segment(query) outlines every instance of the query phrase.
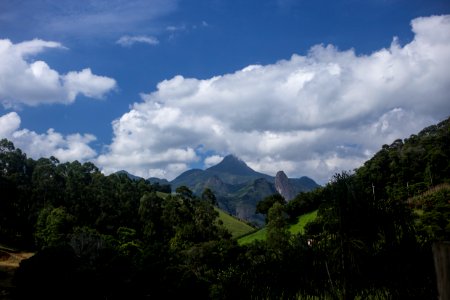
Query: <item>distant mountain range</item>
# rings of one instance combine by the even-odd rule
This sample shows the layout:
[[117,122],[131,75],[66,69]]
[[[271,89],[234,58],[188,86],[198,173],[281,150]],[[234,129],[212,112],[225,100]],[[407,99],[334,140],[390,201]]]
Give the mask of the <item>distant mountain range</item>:
[[[254,171],[244,161],[233,155],[227,155],[220,163],[205,170],[197,169],[188,170],[180,175],[170,182],[164,179],[154,178],[146,179],[153,183],[166,184],[170,184],[173,191],[178,187],[183,185],[189,187],[195,194],[200,195],[205,188],[210,188],[216,195],[220,208],[239,218],[259,224],[264,223],[264,216],[255,213],[256,204],[265,197],[279,192],[288,202],[300,192],[313,190],[319,186],[315,181],[307,177],[295,178],[288,178],[283,171],[278,172],[276,177]],[[141,178],[130,174],[125,171],[118,171],[127,175],[133,179]]]

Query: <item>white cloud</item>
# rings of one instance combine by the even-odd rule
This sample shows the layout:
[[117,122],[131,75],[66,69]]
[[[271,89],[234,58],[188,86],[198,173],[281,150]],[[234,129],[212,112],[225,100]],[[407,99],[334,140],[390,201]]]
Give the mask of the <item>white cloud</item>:
[[[393,142],[396,138],[404,138],[430,124],[447,117],[450,111],[450,74],[447,69],[450,64],[450,16],[434,16],[412,20],[414,39],[406,45],[399,45],[395,38],[390,46],[367,55],[357,56],[353,50],[341,51],[332,46],[317,45],[311,48],[307,55],[293,55],[289,60],[282,60],[270,65],[250,66],[236,72],[202,80],[180,76],[160,82],[156,91],[142,96],[142,101],[134,104],[131,110],[113,123],[114,139],[107,152],[99,157],[98,162],[109,172],[128,167],[140,174],[164,174],[170,179],[199,159],[202,153],[235,154],[257,170],[274,175],[276,171],[282,169],[292,176],[307,175],[324,184],[335,172],[356,168],[384,144]],[[207,167],[217,157],[213,156],[204,162]]]
[[66,49],[63,45],[57,42],[51,41],[45,41],[38,39],[32,39],[34,40],[22,42],[14,45],[15,52],[20,56],[22,57],[26,57],[28,55],[34,55],[39,53],[43,51],[47,48],[55,48]]
[[209,24],[205,21],[201,21],[203,22],[191,24],[185,25],[187,24],[177,25],[172,25],[166,26],[165,30],[169,33],[168,39],[171,40],[182,34],[183,34],[194,31],[195,30],[203,29],[209,27]]
[[0,117],[0,139],[6,138],[13,142],[17,148],[19,148],[30,157],[37,159],[41,157],[47,157],[54,156],[63,162],[78,160],[82,162],[96,158],[97,153],[88,144],[96,140],[95,136],[88,134],[83,135],[78,133],[64,136],[53,129],[49,129],[46,133],[41,134],[25,129],[20,129],[21,120],[19,116],[16,112],[12,112]]
[[150,45],[155,45],[159,44],[159,42],[157,38],[150,36],[123,36],[118,40],[115,42],[120,45],[125,47],[129,47],[136,43],[142,43]]
[[3,138],[9,138],[11,137],[13,132],[17,130],[20,126],[21,120],[17,113],[13,112],[7,114],[0,117],[0,137]]
[[36,55],[49,48],[54,48],[65,49],[60,43],[36,39],[16,44],[7,39],[0,39],[0,101],[4,106],[13,107],[22,104],[33,106],[46,103],[61,103],[68,104],[73,102],[80,93],[88,97],[95,98],[99,98],[116,87],[116,83],[114,79],[93,74],[89,68],[83,70],[79,72],[73,71],[63,75],[52,69],[46,62],[39,60],[30,60],[29,57]]
[[34,0],[32,1],[12,1],[1,4],[0,21],[0,27],[11,28],[15,31],[25,32],[29,35],[50,36],[60,35],[64,36],[100,37],[116,37],[128,32],[136,32],[155,31],[157,27],[156,20],[174,11],[177,7],[177,0],[85,0],[81,1],[63,0],[54,1],[42,0]]
[[213,166],[221,162],[222,161],[224,157],[219,155],[211,155],[213,156],[209,156],[204,159],[204,164],[206,168]]
[[92,74],[91,70],[88,68],[78,72],[72,71],[61,77],[63,78],[64,86],[68,92],[69,98],[72,102],[76,97],[78,93],[83,94],[88,97],[95,98],[102,98],[104,94],[112,89],[116,86],[115,80],[104,76],[100,76]]
[[187,29],[186,25],[182,25],[178,26],[171,25],[166,27],[166,31],[172,32],[181,31],[186,31]]

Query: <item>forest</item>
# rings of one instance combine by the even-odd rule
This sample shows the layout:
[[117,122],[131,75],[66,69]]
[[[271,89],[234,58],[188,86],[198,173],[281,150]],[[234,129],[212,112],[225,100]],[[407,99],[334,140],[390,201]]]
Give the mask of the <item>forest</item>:
[[[275,194],[262,200],[256,209],[266,217],[267,239],[240,246],[218,219],[215,192],[207,188],[199,196],[183,185],[174,191],[168,186],[151,183],[145,180],[133,180],[124,174],[103,175],[93,163],[68,162],[63,164],[54,157],[33,160],[6,139],[0,140],[0,245],[36,252],[31,258],[22,261],[14,276],[14,289],[7,295],[12,299],[161,299],[410,299],[436,299],[438,295],[432,248],[433,242],[450,241],[450,118],[417,133],[384,146],[358,169],[337,173],[328,184],[313,191],[300,193],[288,203]],[[291,234],[286,227],[300,216],[318,209],[317,218],[306,225],[305,233]]]

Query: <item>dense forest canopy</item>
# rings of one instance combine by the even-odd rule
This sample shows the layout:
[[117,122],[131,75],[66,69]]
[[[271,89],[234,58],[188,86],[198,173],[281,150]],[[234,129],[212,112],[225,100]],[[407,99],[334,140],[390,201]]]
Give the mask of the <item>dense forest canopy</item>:
[[[218,220],[214,206],[217,202],[213,191],[209,190],[198,196],[183,185],[170,194],[167,187],[141,180],[132,180],[124,174],[103,175],[93,163],[70,162],[61,164],[55,157],[33,160],[7,140],[0,140],[0,243],[19,248],[33,249],[37,254],[22,263],[15,276],[16,288],[10,296],[19,299],[33,297],[77,299],[81,298],[138,299],[150,297],[212,299],[240,299],[263,298],[268,299],[313,297],[350,299],[375,297],[401,299],[436,298],[436,283],[431,246],[434,241],[450,240],[450,118],[403,140],[397,140],[385,146],[356,171],[337,173],[327,185],[310,192],[298,194],[296,198],[286,204],[277,196],[270,197],[258,205],[258,211],[267,215],[267,239],[240,247]],[[305,234],[289,234],[287,224],[302,214],[319,209],[317,219],[306,226]]]

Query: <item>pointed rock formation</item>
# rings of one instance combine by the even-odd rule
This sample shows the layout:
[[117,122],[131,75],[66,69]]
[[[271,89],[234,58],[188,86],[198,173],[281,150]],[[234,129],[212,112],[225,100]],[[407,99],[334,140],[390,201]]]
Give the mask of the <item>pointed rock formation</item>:
[[278,193],[283,196],[283,198],[287,201],[289,201],[293,199],[296,195],[294,189],[291,185],[288,178],[284,172],[283,171],[279,171],[276,175],[275,180],[275,187]]

